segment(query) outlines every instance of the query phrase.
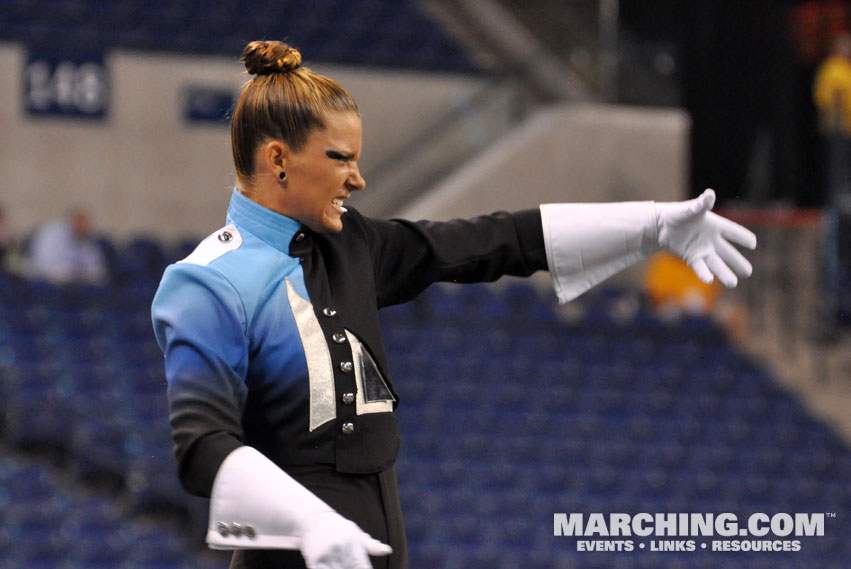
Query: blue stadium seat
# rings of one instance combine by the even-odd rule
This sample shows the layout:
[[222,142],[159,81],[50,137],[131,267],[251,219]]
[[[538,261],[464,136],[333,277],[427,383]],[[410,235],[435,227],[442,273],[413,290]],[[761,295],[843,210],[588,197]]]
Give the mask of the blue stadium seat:
[[129,461],[125,470],[125,483],[129,493],[131,506],[137,512],[185,512],[187,508],[187,495],[179,484],[177,462],[173,454],[169,429],[155,429],[153,433],[137,432],[128,439]]
[[[402,400],[397,414],[404,438],[397,469],[408,523],[412,566],[514,567],[547,568],[564,564],[596,566],[596,561],[554,543],[548,529],[553,511],[842,511],[851,507],[851,455],[846,444],[807,414],[802,405],[778,388],[768,373],[730,347],[712,323],[691,321],[665,325],[650,318],[639,301],[637,313],[624,320],[612,306],[630,300],[624,291],[600,292],[585,299],[587,318],[561,325],[551,307],[529,289],[476,287],[433,288],[411,303],[382,314],[394,382]],[[127,511],[58,489],[50,470],[0,458],[0,567],[63,567],[188,568],[192,555],[177,529],[139,529],[127,517],[147,512],[184,520],[189,502],[178,482],[167,417],[161,355],[151,336],[149,305],[157,279],[149,274],[144,282],[115,285],[104,292],[67,290],[43,284],[0,292],[0,332],[0,372],[7,422],[4,438],[14,446],[58,444],[77,478],[98,479],[109,473]],[[607,557],[601,567],[781,567],[784,560],[720,557],[645,556]],[[788,567],[842,566],[850,551],[847,531],[838,531],[797,554]],[[158,243],[157,264],[172,254]],[[74,548],[69,545],[84,535],[98,537]],[[167,8],[168,0],[158,0],[151,10]]]
[[212,5],[172,0],[142,2],[126,0],[106,3],[84,0],[55,3],[50,0],[34,0],[28,3],[6,2],[0,18],[0,39],[46,44],[52,38],[55,44],[91,49],[127,48],[154,51],[179,51],[233,56],[241,50],[248,38],[285,38],[308,54],[311,60],[349,63],[361,66],[406,67],[467,72],[475,70],[466,54],[447,38],[443,31],[410,1],[390,3],[362,2],[354,12],[343,0],[306,4],[290,1],[267,5],[229,0]]

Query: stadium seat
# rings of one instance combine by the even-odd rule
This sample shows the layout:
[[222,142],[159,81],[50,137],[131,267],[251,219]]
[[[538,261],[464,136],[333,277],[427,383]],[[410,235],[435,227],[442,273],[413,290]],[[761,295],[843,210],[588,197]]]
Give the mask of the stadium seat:
[[[311,60],[353,64],[361,66],[417,68],[447,71],[474,71],[475,67],[464,52],[410,0],[395,2],[365,2],[354,11],[342,0],[305,4],[293,1],[279,2],[268,6],[236,0],[227,0],[213,5],[165,0],[149,2],[123,1],[105,3],[88,0],[56,3],[49,0],[34,0],[30,2],[6,2],[0,18],[0,39],[48,45],[48,40],[93,51],[118,48],[126,48],[156,52],[171,51],[233,56],[241,50],[248,38],[285,38],[310,55]],[[344,26],[348,34],[336,33]]]
[[[621,290],[601,291],[583,299],[586,317],[562,324],[549,300],[522,284],[502,286],[433,287],[412,303],[382,311],[387,351],[401,403],[397,415],[404,438],[397,468],[408,527],[412,567],[514,567],[595,566],[595,561],[552,541],[549,531],[553,511],[831,511],[851,508],[851,454],[846,445],[775,384],[769,373],[737,351],[711,322],[692,320],[663,324]],[[137,282],[120,281],[101,289],[65,289],[42,283],[29,287],[10,281],[0,292],[0,371],[5,442],[15,449],[54,449],[41,467],[0,457],[0,567],[106,567],[187,569],[195,564],[179,526],[193,506],[178,482],[167,417],[162,357],[152,337],[149,307],[163,264],[188,250],[140,240],[135,243]],[[605,557],[605,567],[783,567],[782,562],[715,556],[711,564],[702,556],[672,556]],[[851,551],[846,532],[810,543],[789,568],[841,567]],[[73,482],[108,480],[106,501],[57,487],[52,460],[63,460]],[[139,515],[160,515],[169,529],[138,525]],[[638,312],[623,316],[615,305],[629,301]],[[167,9],[168,1],[160,0],[150,10]],[[86,535],[85,545],[70,546]]]

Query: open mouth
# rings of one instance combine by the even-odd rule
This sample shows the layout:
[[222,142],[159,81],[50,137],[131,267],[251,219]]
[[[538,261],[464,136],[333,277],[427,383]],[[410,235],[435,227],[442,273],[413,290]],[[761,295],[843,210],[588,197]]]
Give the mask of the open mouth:
[[335,198],[331,200],[331,203],[337,207],[341,212],[342,213],[344,213],[348,210],[342,205],[343,203],[343,198]]

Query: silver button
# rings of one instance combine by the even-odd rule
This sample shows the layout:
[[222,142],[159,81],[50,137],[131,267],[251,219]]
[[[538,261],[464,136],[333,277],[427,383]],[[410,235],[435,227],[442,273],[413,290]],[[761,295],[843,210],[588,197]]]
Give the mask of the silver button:
[[354,427],[353,423],[348,422],[350,423],[344,423],[342,426],[341,430],[344,435],[349,435],[353,433],[354,431]]
[[344,393],[342,396],[342,400],[343,404],[349,405],[353,403],[354,401],[354,393],[348,392],[350,393]]
[[336,315],[336,310],[333,309],[329,307],[327,307],[323,309],[323,314],[327,317],[332,317]]
[[332,337],[333,341],[338,344],[342,344],[342,343],[346,342],[346,338],[345,334],[341,333],[334,333]]
[[304,232],[301,232],[296,235],[295,241],[298,242],[302,241],[306,236]]
[[353,370],[353,366],[352,362],[348,361],[344,362],[340,362],[340,369],[345,373],[349,373]]
[[244,529],[244,533],[247,538],[252,539],[256,537],[256,532],[252,525],[246,525]]
[[218,531],[222,537],[228,537],[229,533],[230,533],[228,524],[221,522],[220,521],[217,527]]
[[236,537],[240,537],[242,534],[242,528],[241,524],[234,522],[231,525],[231,530],[232,534]]
[[233,239],[233,235],[228,231],[222,231],[218,236],[218,240],[222,242],[228,242],[232,240]]

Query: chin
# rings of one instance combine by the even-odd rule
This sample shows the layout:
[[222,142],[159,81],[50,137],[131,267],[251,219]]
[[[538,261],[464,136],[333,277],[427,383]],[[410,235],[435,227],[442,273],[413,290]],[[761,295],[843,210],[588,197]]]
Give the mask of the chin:
[[338,233],[342,231],[343,227],[342,218],[338,218],[336,219],[329,219],[323,220],[319,225],[318,223],[317,232],[324,233]]
[[321,224],[323,232],[331,232],[336,233],[342,231],[343,225],[342,214],[336,214],[336,211],[334,215],[326,216],[321,220]]

